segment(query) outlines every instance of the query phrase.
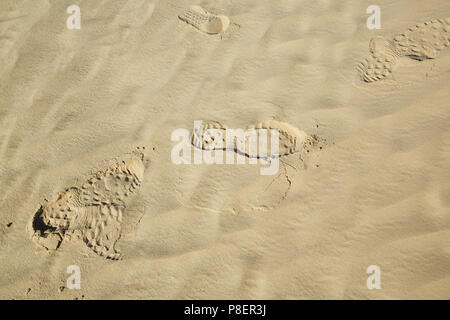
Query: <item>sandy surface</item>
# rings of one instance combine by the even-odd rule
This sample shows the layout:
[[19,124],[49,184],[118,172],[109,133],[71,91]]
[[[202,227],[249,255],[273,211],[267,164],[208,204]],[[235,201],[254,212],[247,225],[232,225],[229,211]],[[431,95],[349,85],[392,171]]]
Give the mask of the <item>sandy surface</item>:
[[[324,299],[450,298],[450,90],[450,48],[444,48],[436,58],[420,61],[401,56],[394,72],[387,79],[369,83],[362,80],[356,66],[368,55],[370,39],[378,35],[390,38],[421,22],[450,17],[450,3],[445,0],[380,0],[382,29],[370,31],[366,26],[368,1],[297,0],[285,1],[153,1],[1,0],[0,11],[0,299],[154,299],[177,298]],[[80,238],[65,236],[59,244],[39,242],[33,222],[40,207],[53,203],[65,189],[83,184],[97,171],[110,172],[122,159],[135,177],[145,167],[137,189],[126,199],[118,243],[122,260],[106,259],[89,248]],[[171,160],[171,133],[180,127],[192,131],[194,120],[214,120],[236,129],[274,119],[287,123],[310,135],[320,137],[323,144],[303,157],[296,153],[283,157],[277,176],[261,176],[260,165],[175,165]],[[229,17],[230,27],[222,34],[205,34],[177,17],[195,3],[212,13]],[[74,4],[81,7],[81,30],[66,29],[67,7]],[[382,290],[369,290],[366,286],[368,265],[380,266]],[[81,270],[81,290],[70,290],[66,285],[68,265],[78,265]],[[143,164],[127,162],[136,147],[145,147]]]

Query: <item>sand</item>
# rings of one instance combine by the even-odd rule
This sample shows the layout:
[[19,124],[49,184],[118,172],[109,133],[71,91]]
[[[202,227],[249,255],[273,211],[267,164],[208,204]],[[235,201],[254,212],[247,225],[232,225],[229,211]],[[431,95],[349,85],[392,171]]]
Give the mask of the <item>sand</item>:
[[[369,30],[366,26],[368,1],[295,0],[285,1],[168,1],[88,1],[70,0],[28,1],[6,0],[0,1],[0,264],[0,299],[450,299],[450,90],[450,47],[416,49],[423,37],[439,46],[448,40],[450,20],[450,10],[446,0],[380,0],[381,29]],[[262,165],[176,164],[171,160],[173,130],[182,129],[192,132],[195,120],[215,121],[230,128],[247,128],[274,121],[289,129],[286,143],[293,143],[294,130],[309,136],[309,144],[287,146],[276,175],[260,175]],[[81,8],[81,30],[66,27],[67,7],[74,4]],[[380,268],[381,289],[368,290],[366,269],[373,264]],[[69,289],[67,267],[79,265],[81,276],[80,289]]]

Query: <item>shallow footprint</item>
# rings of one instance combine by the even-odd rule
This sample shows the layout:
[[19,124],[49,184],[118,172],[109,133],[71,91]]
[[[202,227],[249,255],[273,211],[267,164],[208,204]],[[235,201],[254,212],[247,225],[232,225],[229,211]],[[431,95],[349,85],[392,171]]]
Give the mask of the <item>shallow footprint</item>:
[[415,25],[404,32],[394,36],[392,41],[379,36],[371,39],[369,46],[369,56],[356,67],[361,76],[361,79],[366,82],[373,82],[385,79],[392,73],[400,57],[406,57],[420,61],[427,59],[435,59],[443,48],[450,46],[450,18],[445,19],[436,19]]
[[357,69],[360,74],[363,81],[368,82],[372,82],[384,79],[390,76],[394,70],[395,67],[400,56],[394,48],[392,41],[386,40],[384,37],[378,36],[373,38],[372,38],[369,44],[369,55],[358,65]]
[[[307,168],[312,154],[324,147],[326,141],[315,135],[309,135],[288,123],[275,120],[270,120],[253,125],[248,125],[242,130],[278,130],[279,150],[272,155],[272,159],[279,159],[279,170],[273,175],[261,175],[260,169],[268,164],[255,161],[255,165],[250,165],[250,158],[263,158],[258,150],[252,153],[247,140],[238,144],[238,139],[231,140],[232,144],[226,143],[227,126],[216,121],[198,121],[194,127],[191,138],[192,145],[197,149],[210,151],[217,150],[224,150],[227,154],[238,153],[248,158],[245,164],[232,166],[228,165],[217,166],[192,166],[184,171],[184,174],[177,189],[178,200],[184,205],[192,208],[220,212],[238,213],[244,211],[262,211],[271,210],[280,205],[288,196],[291,185],[295,182],[292,178],[303,169]],[[273,153],[268,146],[269,154]],[[267,143],[271,140],[269,136]]]
[[433,59],[437,57],[442,49],[450,45],[450,18],[445,19],[436,19],[415,25],[399,35],[394,36],[393,42],[396,49],[402,56],[406,56],[421,61],[427,59]]
[[[191,139],[192,143],[196,148],[204,150],[227,150],[236,152],[244,155],[249,158],[266,158],[269,154],[272,158],[290,155],[301,151],[303,144],[307,138],[307,134],[295,127],[285,122],[274,120],[270,120],[253,125],[248,125],[242,130],[247,133],[254,130],[255,134],[263,133],[259,131],[264,129],[267,134],[266,149],[266,154],[262,154],[257,150],[250,148],[249,141],[242,141],[237,137],[228,141],[226,136],[227,132],[230,128],[216,121],[203,121],[200,126],[195,126]],[[278,151],[271,151],[271,138],[272,130],[278,131]],[[259,147],[261,147],[261,141],[259,141]],[[240,129],[232,129],[236,131]],[[245,138],[249,138],[247,135]]]
[[199,6],[192,6],[184,12],[179,16],[180,20],[181,20],[193,26],[199,30],[205,33],[210,34],[217,34],[225,32],[228,28],[230,24],[230,20],[227,16],[221,15],[216,15],[207,11]]

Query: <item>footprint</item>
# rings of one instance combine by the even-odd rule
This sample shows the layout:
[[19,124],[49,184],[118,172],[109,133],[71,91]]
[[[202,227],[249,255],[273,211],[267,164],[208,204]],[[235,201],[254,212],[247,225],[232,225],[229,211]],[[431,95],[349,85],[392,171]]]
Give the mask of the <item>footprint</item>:
[[379,36],[378,37],[372,38],[369,45],[369,51],[370,53],[368,57],[358,65],[357,69],[361,75],[362,79],[366,82],[373,82],[387,78],[394,70],[400,55],[395,49],[392,41],[387,40],[383,37]]
[[32,239],[48,250],[57,250],[64,239],[79,238],[96,253],[109,259],[116,260],[120,258],[120,254],[114,246],[121,236],[121,226],[126,206],[126,198],[136,192],[142,183],[145,168],[144,163],[144,155],[141,149],[134,151],[129,159],[99,172],[80,186],[75,186],[67,189],[54,200],[45,202],[35,214],[32,223],[33,232]]
[[[279,152],[272,155],[272,159],[279,158],[280,167],[277,173],[273,175],[261,175],[259,168],[254,169],[247,165],[222,166],[221,170],[208,166],[186,170],[177,188],[177,199],[183,206],[198,210],[207,210],[218,213],[224,213],[255,212],[272,210],[280,205],[288,198],[292,186],[298,183],[297,179],[302,173],[303,169],[320,166],[316,163],[318,151],[327,145],[326,140],[314,134],[309,135],[288,123],[275,120],[271,120],[247,126],[242,131],[251,130],[278,130]],[[228,126],[213,120],[194,123],[194,129],[191,134],[191,142],[195,150],[205,150],[209,151],[220,150],[238,153],[248,158],[264,158],[266,155],[250,149],[248,141],[238,141],[236,137],[227,144],[226,137]],[[269,136],[267,143],[271,140]]]
[[[216,121],[204,121],[201,126],[194,129],[191,140],[193,145],[199,149],[208,150],[230,150],[244,155],[250,158],[268,158],[268,153],[272,157],[279,157],[295,153],[301,151],[303,144],[307,138],[307,134],[295,127],[287,123],[274,120],[264,122],[248,126],[242,131],[247,132],[254,130],[256,134],[260,130],[267,130],[267,154],[260,154],[259,151],[251,148],[249,143],[250,139],[245,139],[249,141],[241,141],[236,137],[231,141],[226,141],[226,133],[227,127]],[[277,130],[279,134],[279,149],[277,154],[270,151],[271,130]],[[261,141],[258,142],[261,146]]]
[[194,130],[191,137],[191,141],[194,146],[200,149],[211,151],[214,150],[226,150],[226,133],[227,127],[216,121],[202,121],[201,126],[195,126]]
[[445,19],[436,19],[422,23],[410,28],[404,33],[394,36],[393,41],[394,46],[399,53],[403,56],[407,56],[420,61],[427,59],[433,59],[437,57],[442,49],[450,45],[450,18]]
[[199,6],[192,6],[184,12],[179,17],[179,19],[191,25],[201,31],[208,34],[218,34],[223,33],[227,30],[230,25],[230,20],[227,16],[221,15],[216,15],[209,12]]
[[450,18],[445,19],[436,19],[422,23],[410,28],[405,32],[394,36],[391,41],[379,36],[371,39],[369,46],[369,56],[359,64],[357,68],[363,81],[368,82],[373,82],[387,78],[393,71],[400,57],[406,57],[421,61],[427,59],[433,59],[437,57],[442,49],[450,45]]

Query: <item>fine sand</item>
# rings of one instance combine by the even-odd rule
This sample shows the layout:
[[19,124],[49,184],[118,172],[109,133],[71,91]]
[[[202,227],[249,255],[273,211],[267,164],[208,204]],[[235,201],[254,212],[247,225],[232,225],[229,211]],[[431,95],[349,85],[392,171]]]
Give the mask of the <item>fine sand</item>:
[[[0,299],[450,299],[450,3],[446,0],[380,0],[381,29],[369,30],[366,25],[368,1],[352,0],[215,1],[205,0],[132,0],[124,1],[53,0],[45,1],[1,0],[0,13]],[[189,149],[200,151],[198,133],[206,128],[276,129],[280,131],[279,171],[273,175],[260,174],[266,164],[246,146],[223,150],[227,154],[243,154],[247,164],[178,164],[172,162],[173,134],[178,128],[190,133]],[[81,8],[81,29],[69,29],[66,24],[70,4]],[[368,266],[379,266],[381,289],[367,289]],[[80,267],[81,289],[68,288],[68,266]],[[195,120],[202,120],[205,125],[200,131],[194,131]]]

